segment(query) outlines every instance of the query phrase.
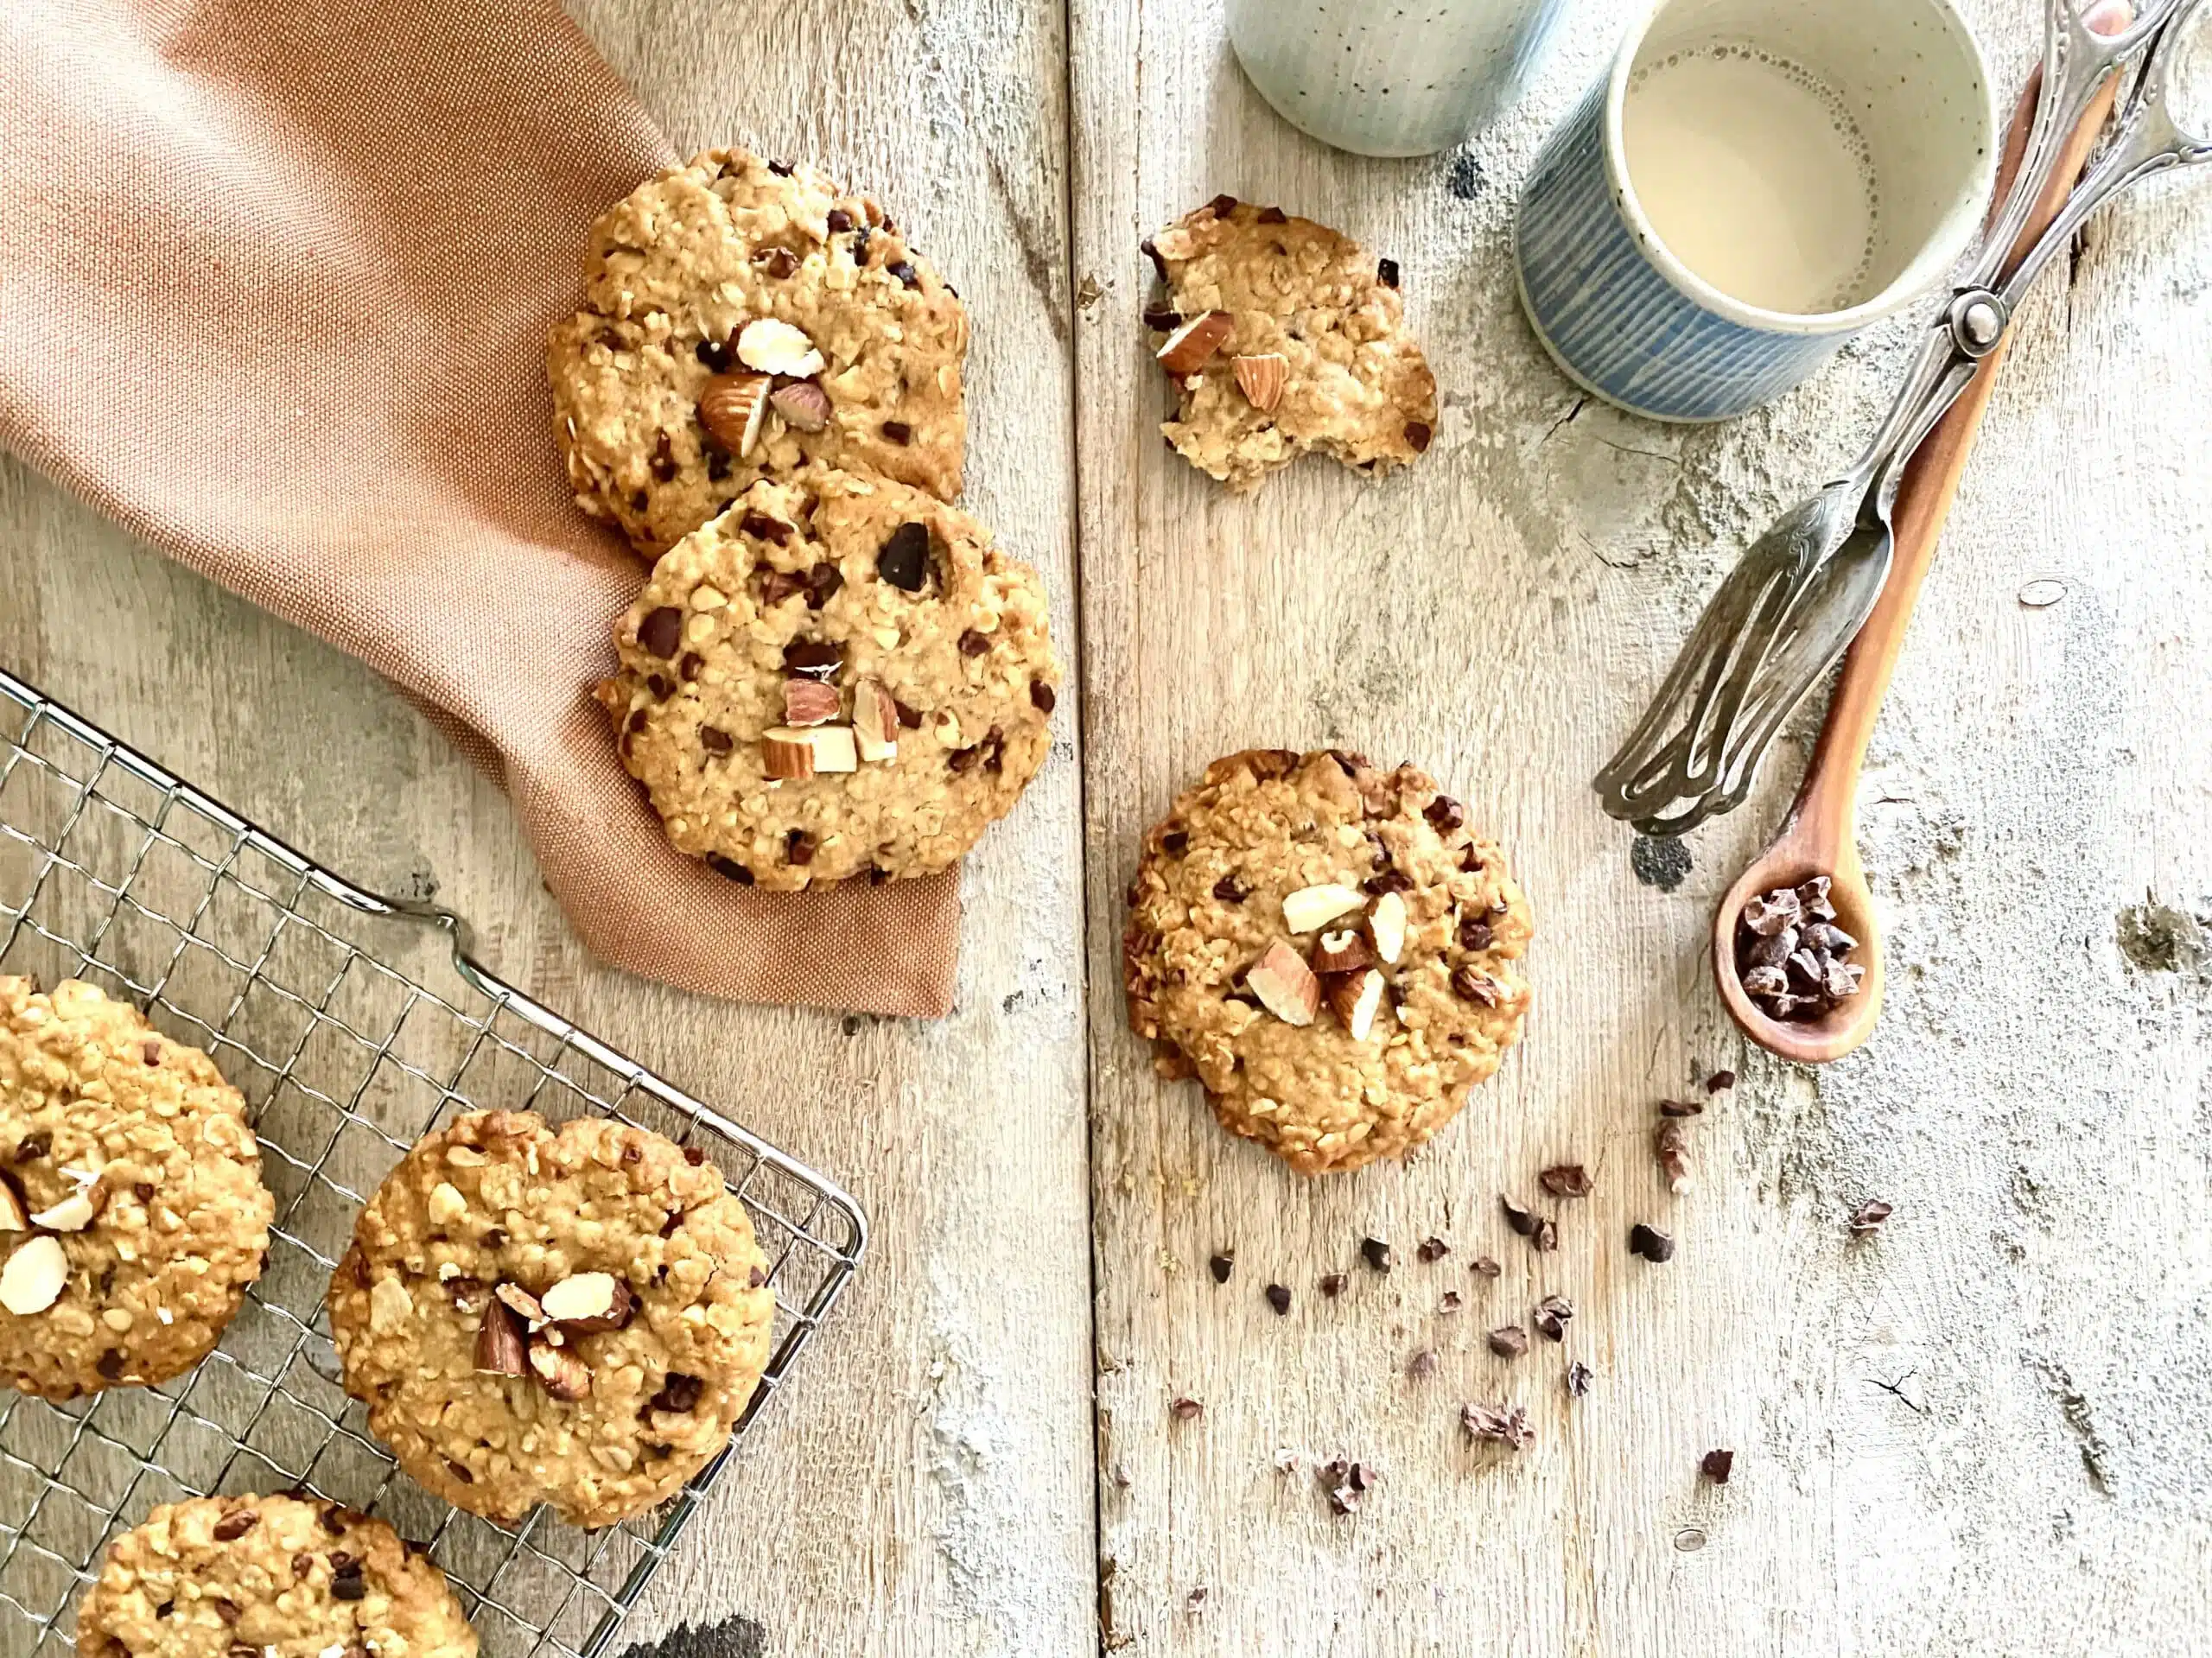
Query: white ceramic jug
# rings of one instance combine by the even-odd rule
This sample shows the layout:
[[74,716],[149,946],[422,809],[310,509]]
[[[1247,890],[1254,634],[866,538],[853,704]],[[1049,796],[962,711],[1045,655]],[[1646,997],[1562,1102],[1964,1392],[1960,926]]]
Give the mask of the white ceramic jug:
[[1425,155],[1455,144],[1504,109],[1523,87],[1572,0],[1228,0],[1229,32],[1244,70],[1258,90],[1286,119],[1330,145],[1376,156]]

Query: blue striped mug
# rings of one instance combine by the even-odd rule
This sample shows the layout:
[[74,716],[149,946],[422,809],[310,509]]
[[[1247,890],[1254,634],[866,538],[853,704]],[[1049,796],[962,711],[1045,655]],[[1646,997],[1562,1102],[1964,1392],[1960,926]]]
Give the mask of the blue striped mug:
[[1522,301],[1539,338],[1568,376],[1592,394],[1633,413],[1668,421],[1713,421],[1742,415],[1800,383],[1850,337],[1923,298],[1974,244],[1993,181],[1999,126],[1987,72],[1970,30],[1947,0],[1662,0],[1624,41],[1608,71],[1544,145],[1516,216],[1516,262]]

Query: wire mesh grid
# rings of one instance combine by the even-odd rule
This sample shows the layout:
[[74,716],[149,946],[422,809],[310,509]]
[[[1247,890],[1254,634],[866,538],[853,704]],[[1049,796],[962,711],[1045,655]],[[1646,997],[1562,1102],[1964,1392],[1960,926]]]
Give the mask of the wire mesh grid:
[[446,912],[386,900],[348,885],[3,671],[0,673],[0,973],[85,979],[139,1006],[171,1038],[206,1050],[252,1107],[276,1212],[267,1267],[215,1354],[190,1373],[155,1388],[119,1388],[62,1407],[10,1394],[0,1401],[0,1655],[54,1658],[73,1649],[74,1606],[107,1541],[162,1503],[189,1495],[302,1490],[381,1515],[439,1561],[480,1632],[486,1658],[599,1658],[729,1460],[728,1451],[660,1509],[621,1526],[586,1533],[541,1511],[509,1528],[452,1509],[401,1475],[342,1388],[321,1301],[364,1198],[415,1140],[462,1111],[486,1107],[536,1110],[552,1121],[607,1115],[705,1149],[748,1207],[772,1267],[777,1316],[772,1358],[738,1438],[777,1393],[861,1259],[865,1216],[836,1185],[499,981],[470,959],[467,927]]

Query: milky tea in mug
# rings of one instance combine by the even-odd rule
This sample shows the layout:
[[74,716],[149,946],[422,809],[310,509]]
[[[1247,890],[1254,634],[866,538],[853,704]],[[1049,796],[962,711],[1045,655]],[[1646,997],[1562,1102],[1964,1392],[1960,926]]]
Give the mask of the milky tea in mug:
[[1997,119],[1980,50],[1951,0],[1662,0],[1630,35],[1609,71],[1544,145],[1516,216],[1516,267],[1523,300],[1539,337],[1573,379],[1618,405],[1661,419],[1708,420],[1738,415],[1798,383],[1855,332],[1911,305],[1939,282],[1976,236],[1994,175]]
[[1661,241],[1689,271],[1723,294],[1766,310],[1802,314],[1845,309],[1868,298],[1876,254],[1875,180],[1869,148],[1842,96],[1801,66],[1748,43],[1726,42],[1671,54],[1630,73],[1622,107],[1624,154],[1638,201]]

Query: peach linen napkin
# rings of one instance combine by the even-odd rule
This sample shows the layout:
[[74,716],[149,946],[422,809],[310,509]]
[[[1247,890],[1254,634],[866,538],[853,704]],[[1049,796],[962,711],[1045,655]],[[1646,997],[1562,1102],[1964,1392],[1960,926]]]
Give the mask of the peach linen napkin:
[[393,681],[509,791],[550,886],[592,951],[634,972],[717,996],[933,1016],[950,1007],[958,929],[957,875],[786,897],[747,892],[674,852],[625,772],[588,689],[613,663],[609,628],[642,581],[643,568],[575,511],[555,450],[542,347],[548,323],[576,306],[588,222],[674,156],[668,143],[552,0],[4,0],[0,30],[0,443],[176,559],[365,661]]

